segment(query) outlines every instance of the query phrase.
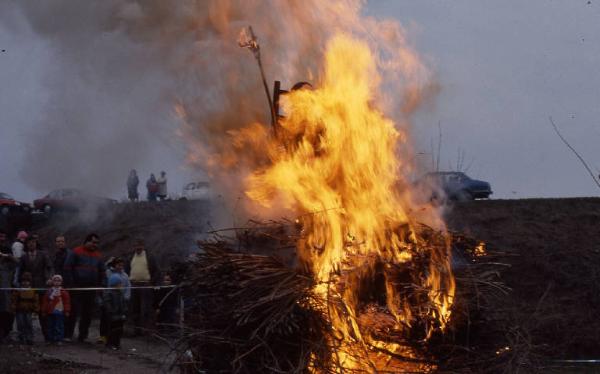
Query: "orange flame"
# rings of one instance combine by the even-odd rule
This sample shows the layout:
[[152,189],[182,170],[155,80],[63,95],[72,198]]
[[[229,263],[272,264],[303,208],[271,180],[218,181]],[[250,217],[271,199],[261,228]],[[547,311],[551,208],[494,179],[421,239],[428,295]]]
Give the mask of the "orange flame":
[[[279,135],[261,143],[271,162],[254,171],[247,179],[246,195],[268,209],[277,203],[299,214],[304,236],[298,246],[298,254],[303,263],[309,266],[317,281],[316,293],[329,301],[333,292],[337,295],[335,308],[328,314],[340,339],[350,345],[367,343],[374,347],[383,344],[365,335],[358,322],[359,309],[358,290],[360,281],[371,276],[377,263],[390,264],[401,267],[411,262],[414,256],[428,250],[418,236],[409,201],[398,189],[398,185],[406,187],[410,184],[401,178],[409,164],[398,157],[400,147],[406,145],[407,136],[377,109],[374,101],[381,81],[374,58],[367,44],[344,34],[338,34],[329,41],[326,51],[323,78],[315,90],[303,89],[289,93],[282,101],[287,117],[281,119]],[[431,250],[428,273],[421,287],[426,288],[429,304],[433,306],[430,315],[443,330],[449,316],[455,290],[449,262],[448,247],[443,250]],[[395,285],[386,278],[385,290],[387,306],[396,319],[397,328],[411,326],[415,321],[408,301],[400,295]],[[236,134],[235,142],[248,142],[258,144],[257,138],[266,135],[263,125],[253,125]],[[341,367],[373,367],[373,363],[365,364],[347,355],[342,346],[338,352]],[[403,347],[388,345],[386,349],[394,351]],[[410,68],[415,62],[408,61],[404,64]],[[434,328],[429,325],[427,336]]]

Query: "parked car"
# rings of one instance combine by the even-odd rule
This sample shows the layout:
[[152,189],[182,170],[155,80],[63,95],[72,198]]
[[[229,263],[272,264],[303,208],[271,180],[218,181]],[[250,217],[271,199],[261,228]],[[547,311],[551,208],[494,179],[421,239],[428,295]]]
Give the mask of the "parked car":
[[8,194],[0,192],[0,214],[6,216],[10,214],[29,214],[31,210],[30,204],[18,201]]
[[117,201],[109,198],[99,197],[78,189],[70,188],[52,190],[50,193],[43,197],[34,201],[34,208],[48,214],[58,211],[79,211],[86,208],[99,207],[104,207],[116,203]]
[[429,195],[429,199],[435,201],[444,201],[448,200],[459,201],[465,201],[483,198],[488,198],[493,193],[491,189],[490,183],[484,181],[472,179],[462,172],[432,172],[426,174],[415,183],[416,187],[421,190],[425,195]]
[[180,200],[209,200],[212,196],[212,191],[209,182],[203,181],[197,182],[190,182],[184,186]]

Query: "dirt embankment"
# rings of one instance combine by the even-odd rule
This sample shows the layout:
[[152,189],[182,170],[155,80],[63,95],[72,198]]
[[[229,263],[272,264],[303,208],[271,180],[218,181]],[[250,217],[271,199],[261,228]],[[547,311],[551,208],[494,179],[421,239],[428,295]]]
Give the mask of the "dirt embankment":
[[196,249],[195,241],[199,238],[209,229],[211,219],[209,201],[168,201],[164,202],[145,202],[117,204],[105,210],[78,214],[68,213],[58,213],[49,218],[41,217],[35,219],[29,231],[40,235],[41,246],[52,249],[55,236],[61,233],[65,235],[69,247],[79,246],[87,234],[93,232],[97,233],[101,239],[101,250],[104,257],[115,256],[122,256],[131,252],[131,245],[135,239],[143,239],[148,250],[156,256],[159,263],[163,269],[167,269],[171,264],[184,258]]
[[600,308],[600,198],[575,198],[571,199],[539,199],[478,201],[456,205],[446,215],[449,228],[486,242],[488,246],[503,253],[501,261],[509,265],[502,273],[502,281],[513,290],[506,298],[502,312],[510,323],[506,326],[507,330],[514,328],[520,339],[530,346],[531,351],[550,359],[576,359],[600,357],[600,320],[597,315]]

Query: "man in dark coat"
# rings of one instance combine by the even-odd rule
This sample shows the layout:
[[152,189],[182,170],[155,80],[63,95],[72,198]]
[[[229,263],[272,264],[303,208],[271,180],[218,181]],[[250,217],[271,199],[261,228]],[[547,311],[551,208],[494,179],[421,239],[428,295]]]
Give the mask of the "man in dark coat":
[[138,200],[138,191],[139,179],[137,175],[136,169],[132,169],[127,180],[127,184],[128,196],[129,200],[133,202]]
[[[68,255],[71,251],[67,248],[65,236],[60,235],[55,238],[55,249],[53,257],[53,263],[54,273],[60,275],[64,278],[65,274],[64,273],[64,266],[66,259]],[[67,287],[70,285],[64,285]]]
[[[0,231],[0,288],[11,288],[14,274],[18,261],[13,255],[7,241],[7,236],[4,231]],[[0,293],[0,343],[7,338],[12,330],[14,320],[14,316],[11,310],[11,295],[9,290],[2,290]]]

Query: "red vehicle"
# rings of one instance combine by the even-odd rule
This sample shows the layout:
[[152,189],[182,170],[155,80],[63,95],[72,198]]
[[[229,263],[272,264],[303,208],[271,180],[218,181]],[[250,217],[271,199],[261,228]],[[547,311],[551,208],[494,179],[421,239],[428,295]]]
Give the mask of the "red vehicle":
[[12,213],[24,213],[29,214],[31,209],[30,205],[26,203],[17,201],[11,196],[5,193],[0,193],[0,214],[6,216]]
[[70,188],[60,189],[51,191],[49,194],[39,199],[34,200],[34,208],[48,214],[50,214],[56,211],[79,211],[87,208],[102,207],[116,203],[116,200],[95,196],[78,189]]

